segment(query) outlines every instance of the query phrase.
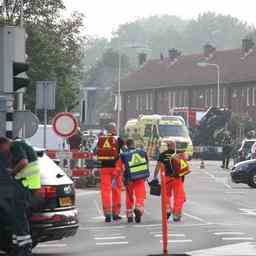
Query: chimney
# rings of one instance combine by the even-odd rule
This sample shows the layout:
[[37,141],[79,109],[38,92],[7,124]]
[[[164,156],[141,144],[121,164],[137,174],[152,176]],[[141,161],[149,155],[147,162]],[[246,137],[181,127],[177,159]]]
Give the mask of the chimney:
[[246,38],[242,40],[242,48],[244,53],[248,53],[249,51],[253,49],[254,45],[253,39],[251,38]]
[[181,54],[182,53],[177,50],[178,49],[173,48],[168,51],[169,55],[169,58],[171,61],[172,62],[176,61],[177,59]]
[[160,53],[160,60],[163,61],[164,60],[164,56],[163,53]]
[[138,57],[139,65],[140,66],[144,65],[147,60],[147,54],[145,53],[139,53]]

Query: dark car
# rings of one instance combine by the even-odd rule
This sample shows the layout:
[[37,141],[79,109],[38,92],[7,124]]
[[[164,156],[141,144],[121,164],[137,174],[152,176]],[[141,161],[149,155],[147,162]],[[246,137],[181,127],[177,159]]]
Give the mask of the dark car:
[[256,159],[251,160],[245,161],[239,163],[234,166],[231,172],[231,178],[234,183],[243,183],[248,185],[251,187],[256,188]]
[[[63,238],[75,235],[78,228],[78,213],[75,204],[75,189],[72,180],[66,175],[62,169],[58,166],[42,151],[37,151],[41,168],[41,179],[42,185],[41,189],[34,193],[32,201],[31,222],[33,242],[33,246],[36,246],[38,243],[55,240],[59,240]],[[11,245],[10,235],[7,235],[10,230],[10,223],[4,227],[6,228],[0,230],[0,238],[5,236],[5,241],[1,240],[0,245],[0,250],[8,251]]]

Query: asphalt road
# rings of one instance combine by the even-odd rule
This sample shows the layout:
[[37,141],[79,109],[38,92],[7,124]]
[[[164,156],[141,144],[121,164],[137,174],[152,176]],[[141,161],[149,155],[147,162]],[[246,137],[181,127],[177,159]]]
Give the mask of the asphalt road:
[[[186,253],[192,256],[226,256],[230,255],[237,256],[256,255],[256,190],[250,188],[245,185],[236,185],[231,183],[229,179],[228,171],[222,170],[217,162],[206,162],[206,169],[199,169],[199,162],[193,160],[192,165],[193,172],[186,179],[187,202],[185,207],[183,219],[181,223],[169,224],[169,254]],[[143,223],[139,224],[127,225],[125,218],[118,224],[104,224],[100,203],[100,198],[97,191],[78,191],[78,206],[80,214],[80,228],[78,233],[75,237],[68,239],[49,243],[41,244],[34,250],[35,255],[40,256],[45,255],[82,256],[98,256],[102,255],[107,256],[142,256],[161,253],[161,222],[160,199],[157,197],[148,196]]]

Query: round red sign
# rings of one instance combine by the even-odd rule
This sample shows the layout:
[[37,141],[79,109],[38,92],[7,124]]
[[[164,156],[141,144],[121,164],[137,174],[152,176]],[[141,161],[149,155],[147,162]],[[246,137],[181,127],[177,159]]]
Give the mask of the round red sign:
[[76,118],[74,117],[72,113],[67,112],[64,112],[57,114],[54,118],[52,123],[54,132],[59,136],[64,138],[68,138],[72,136],[76,133],[78,127],[78,123]]

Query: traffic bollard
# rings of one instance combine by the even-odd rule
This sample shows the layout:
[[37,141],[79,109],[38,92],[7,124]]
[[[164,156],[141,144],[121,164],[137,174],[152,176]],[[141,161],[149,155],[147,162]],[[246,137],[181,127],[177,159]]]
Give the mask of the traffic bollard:
[[162,191],[161,192],[162,213],[162,230],[163,248],[163,256],[167,256],[168,254],[168,227],[167,212],[166,203],[167,199],[166,188],[166,179],[165,175],[164,166],[161,164],[160,170],[161,184]]

